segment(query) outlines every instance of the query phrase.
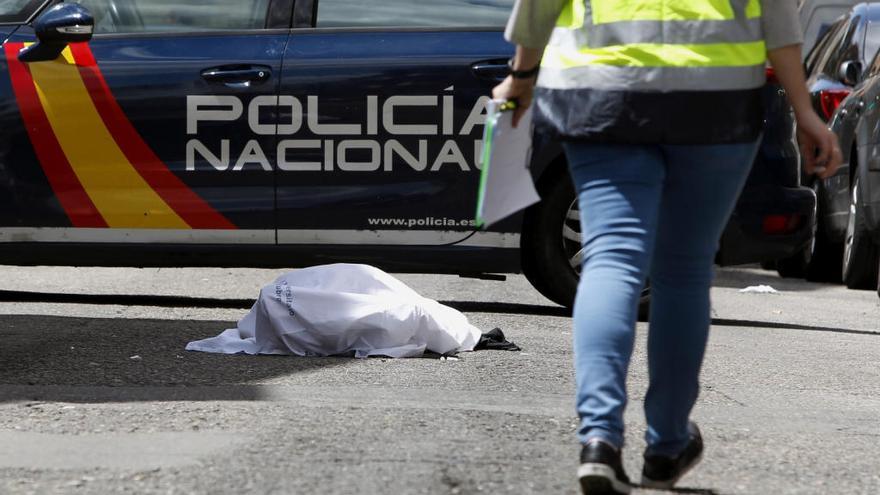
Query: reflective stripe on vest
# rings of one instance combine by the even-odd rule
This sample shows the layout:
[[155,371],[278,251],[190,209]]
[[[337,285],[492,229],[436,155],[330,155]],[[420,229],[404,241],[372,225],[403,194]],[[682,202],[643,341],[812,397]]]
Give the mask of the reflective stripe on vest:
[[590,87],[598,89],[682,90],[703,89],[717,90],[746,89],[760,86],[764,81],[763,67],[766,60],[766,48],[762,33],[760,0],[571,0],[560,15],[554,32],[544,54],[539,85],[559,89]]

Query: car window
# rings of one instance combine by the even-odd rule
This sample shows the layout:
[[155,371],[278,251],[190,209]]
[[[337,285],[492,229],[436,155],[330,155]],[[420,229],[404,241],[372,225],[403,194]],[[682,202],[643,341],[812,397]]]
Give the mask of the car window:
[[266,24],[269,0],[74,0],[89,9],[95,18],[95,33],[187,32],[198,31],[262,29]]
[[873,60],[875,55],[880,49],[880,25],[876,22],[869,22],[866,34],[865,42],[864,55],[866,60]]
[[880,51],[876,52],[871,60],[868,71],[868,77],[873,76],[880,74]]
[[840,50],[840,47],[846,34],[848,23],[844,22],[840,28],[830,34],[825,48],[818,53],[816,62],[815,73],[824,72],[826,71],[826,67],[833,65]]
[[7,15],[16,14],[24,8],[31,0],[0,0],[0,15]]
[[809,76],[813,73],[817,66],[820,59],[828,53],[828,48],[832,41],[845,24],[845,20],[841,19],[834,23],[828,31],[822,35],[820,40],[810,51],[805,60],[805,66]]
[[858,50],[858,48],[853,46],[853,38],[862,20],[861,16],[854,16],[850,20],[846,27],[836,34],[834,38],[829,45],[827,57],[822,60],[821,71],[828,76],[837,79],[839,66],[844,60],[860,60]]
[[874,57],[871,61],[866,77],[876,76],[874,75],[880,74],[880,58],[879,60],[876,53]]
[[319,0],[318,5],[316,27],[322,28],[331,27],[499,27],[504,26],[510,14],[514,0],[437,0],[430,2],[418,2],[411,0]]
[[825,33],[835,20],[845,13],[853,6],[845,3],[840,5],[827,5],[817,6],[811,13],[809,18],[804,24],[804,50],[809,50],[821,35]]
[[17,23],[26,21],[31,14],[42,4],[42,0],[0,0],[0,23]]

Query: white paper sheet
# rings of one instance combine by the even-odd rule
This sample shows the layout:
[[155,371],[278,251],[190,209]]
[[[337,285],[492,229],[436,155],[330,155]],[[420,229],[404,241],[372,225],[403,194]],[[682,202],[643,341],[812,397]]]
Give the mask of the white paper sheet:
[[500,101],[494,100],[488,103],[484,142],[485,150],[483,154],[481,184],[478,200],[476,219],[478,225],[485,228],[539,201],[540,197],[537,192],[529,168],[532,146],[531,108],[526,112],[515,129],[512,125],[513,111],[499,111]]

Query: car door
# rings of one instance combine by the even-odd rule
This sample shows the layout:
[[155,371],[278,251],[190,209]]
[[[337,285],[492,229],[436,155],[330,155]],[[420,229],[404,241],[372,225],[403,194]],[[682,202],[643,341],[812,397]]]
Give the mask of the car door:
[[95,18],[95,34],[90,42],[72,44],[55,61],[23,63],[15,55],[26,44],[36,40],[31,26],[22,27],[4,47],[13,91],[5,93],[2,113],[3,143],[17,143],[3,160],[6,183],[23,189],[0,215],[0,227],[8,240],[51,241],[223,244],[241,242],[275,244],[274,195],[275,104],[284,49],[288,36],[293,0],[79,0]]
[[[37,203],[46,203],[52,195],[40,185],[41,178],[34,178],[33,167],[36,163],[36,159],[30,146],[22,143],[25,127],[21,120],[13,93],[8,64],[0,57],[0,226],[14,226],[34,219],[28,206]],[[26,22],[36,15],[42,3],[31,0],[15,0],[0,3],[0,39],[3,43]],[[15,166],[24,163],[29,165]]]
[[392,245],[416,246],[471,245],[518,247],[517,236],[473,231],[485,106],[491,89],[504,74],[513,47],[503,40],[502,31],[513,0],[438,0],[428,4],[403,0],[298,0],[291,39],[285,54],[279,110],[278,178],[279,244]]

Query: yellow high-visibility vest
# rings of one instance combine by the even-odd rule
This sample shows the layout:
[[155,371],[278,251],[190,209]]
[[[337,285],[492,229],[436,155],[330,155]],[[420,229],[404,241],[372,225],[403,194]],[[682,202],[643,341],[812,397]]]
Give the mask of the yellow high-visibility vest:
[[562,12],[543,56],[539,86],[554,89],[588,88],[602,90],[646,91],[651,92],[744,90],[762,86],[765,81],[766,48],[762,33],[760,0],[570,0]]

